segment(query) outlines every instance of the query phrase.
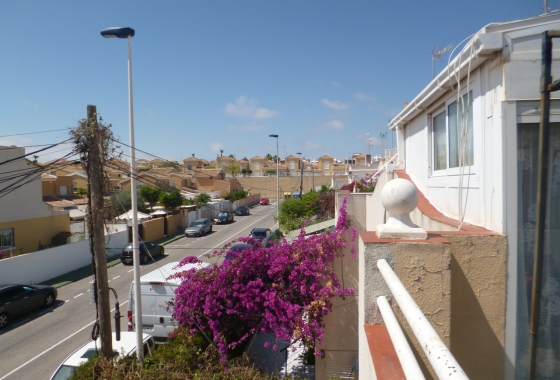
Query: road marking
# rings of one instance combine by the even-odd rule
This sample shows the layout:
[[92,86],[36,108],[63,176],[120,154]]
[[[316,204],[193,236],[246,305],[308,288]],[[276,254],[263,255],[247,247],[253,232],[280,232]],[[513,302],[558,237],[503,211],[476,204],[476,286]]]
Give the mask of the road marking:
[[74,299],[84,294],[85,293],[81,293],[73,297]]
[[127,271],[128,273],[133,271],[135,269],[130,269],[132,270]]
[[[238,234],[239,232],[237,233],[232,235],[222,242],[217,245],[219,246],[223,246],[224,243],[227,242],[231,241],[232,237]],[[220,250],[216,248],[211,248],[202,254],[196,257],[199,258],[203,256],[209,252],[213,250]],[[269,214],[265,215],[259,219],[253,222],[252,224],[254,224],[266,217],[269,216],[267,215]]]
[[111,280],[114,280],[122,276],[119,276],[121,275],[115,277]]
[[[94,324],[96,321],[94,320],[80,329],[75,332],[54,345],[34,357],[18,367],[7,374],[0,378],[0,380],[4,380],[5,379],[9,376],[35,360],[53,349],[66,341],[75,335],[79,333],[88,327]],[[119,305],[119,306],[123,306],[124,304],[128,303],[128,300]],[[109,311],[112,312],[116,309],[114,308]]]

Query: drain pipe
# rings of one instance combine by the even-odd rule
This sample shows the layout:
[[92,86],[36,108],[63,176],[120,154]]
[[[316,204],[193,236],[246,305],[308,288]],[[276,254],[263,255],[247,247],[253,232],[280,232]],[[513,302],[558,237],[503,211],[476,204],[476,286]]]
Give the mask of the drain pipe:
[[560,89],[560,80],[552,82],[551,72],[552,58],[552,39],[560,36],[560,31],[545,31],[542,35],[542,48],[541,81],[540,85],[541,99],[540,105],[539,148],[536,214],[536,226],[534,250],[534,260],[531,305],[530,326],[529,325],[530,341],[529,354],[530,358],[529,367],[529,380],[536,379],[539,321],[541,312],[540,307],[542,284],[542,276],[545,236],[548,177],[549,133],[550,127],[549,123],[550,115],[550,93]]

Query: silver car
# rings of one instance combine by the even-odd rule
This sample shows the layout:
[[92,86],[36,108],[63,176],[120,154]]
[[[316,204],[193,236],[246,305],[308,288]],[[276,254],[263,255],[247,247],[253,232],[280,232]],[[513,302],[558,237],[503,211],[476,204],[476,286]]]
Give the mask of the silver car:
[[212,221],[208,218],[201,218],[193,221],[185,231],[185,237],[196,236],[202,236],[207,233],[212,232]]

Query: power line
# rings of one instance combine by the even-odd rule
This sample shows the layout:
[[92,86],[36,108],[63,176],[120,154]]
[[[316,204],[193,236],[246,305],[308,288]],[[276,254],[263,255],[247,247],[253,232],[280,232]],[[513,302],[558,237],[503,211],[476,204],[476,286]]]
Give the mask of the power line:
[[26,135],[33,134],[46,133],[50,132],[67,130],[69,129],[65,128],[64,129],[60,129],[50,130],[44,131],[32,132],[17,134],[5,135],[1,135],[0,138],[4,137],[8,137]]

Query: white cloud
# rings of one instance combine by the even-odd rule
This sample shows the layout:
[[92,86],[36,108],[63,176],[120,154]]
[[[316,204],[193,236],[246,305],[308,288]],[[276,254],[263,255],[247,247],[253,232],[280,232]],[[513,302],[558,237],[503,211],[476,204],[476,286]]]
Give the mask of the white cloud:
[[321,102],[324,105],[330,108],[337,110],[343,110],[348,108],[350,106],[349,105],[336,100],[332,101],[327,99],[322,99]]
[[338,82],[336,81],[333,81],[332,84],[334,87],[339,87],[342,85]]
[[234,103],[230,102],[226,105],[225,110],[226,114],[232,116],[247,117],[255,119],[265,119],[277,116],[279,115],[279,112],[274,110],[262,108],[257,108],[257,101],[254,99],[249,99],[244,96],[240,96]]
[[326,127],[330,129],[340,130],[344,130],[345,128],[345,126],[343,122],[339,120],[333,120],[326,123],[325,124]]
[[219,142],[212,142],[209,146],[210,150],[214,152],[218,152],[223,148],[223,144]]
[[377,99],[374,97],[373,97],[361,92],[359,92],[354,94],[354,98],[360,101],[375,102]]

